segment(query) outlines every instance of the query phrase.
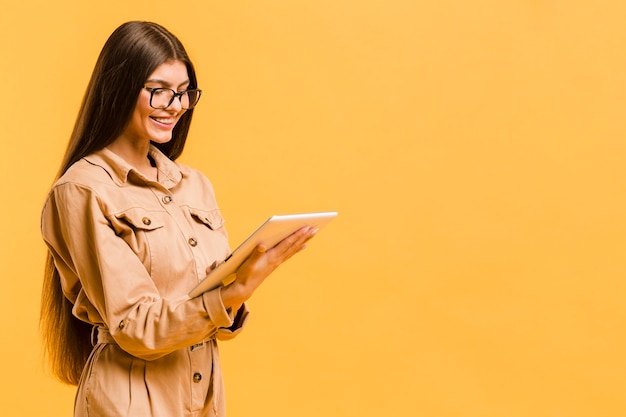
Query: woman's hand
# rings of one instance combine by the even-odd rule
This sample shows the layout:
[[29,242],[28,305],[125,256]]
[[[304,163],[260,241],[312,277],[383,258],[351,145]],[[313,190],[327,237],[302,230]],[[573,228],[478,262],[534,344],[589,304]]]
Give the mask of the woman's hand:
[[261,243],[254,249],[252,253],[240,267],[237,271],[235,280],[230,284],[222,289],[222,299],[226,308],[231,308],[238,307],[251,297],[254,292],[273,271],[281,264],[297,253],[306,248],[306,243],[317,233],[318,229],[309,227],[303,227],[286,238],[269,250]]

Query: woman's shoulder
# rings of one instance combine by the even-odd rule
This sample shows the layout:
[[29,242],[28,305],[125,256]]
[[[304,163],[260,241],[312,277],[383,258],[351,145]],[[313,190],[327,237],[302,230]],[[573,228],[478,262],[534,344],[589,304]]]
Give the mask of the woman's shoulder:
[[57,180],[53,186],[53,188],[66,184],[72,184],[89,188],[104,181],[111,182],[111,177],[104,168],[90,162],[86,159],[82,158],[70,166],[64,174]]

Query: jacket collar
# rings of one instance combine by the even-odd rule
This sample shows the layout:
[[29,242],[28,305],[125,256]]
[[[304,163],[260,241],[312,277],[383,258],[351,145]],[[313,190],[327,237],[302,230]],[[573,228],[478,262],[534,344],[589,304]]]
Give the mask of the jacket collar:
[[[145,176],[122,158],[106,147],[83,158],[88,162],[101,167],[107,171],[115,183],[122,186],[131,181],[131,177],[136,177],[146,182],[150,181]],[[171,160],[152,144],[150,147],[149,154],[155,162],[156,166],[159,171],[159,184],[168,189],[177,185],[188,173],[186,168]]]

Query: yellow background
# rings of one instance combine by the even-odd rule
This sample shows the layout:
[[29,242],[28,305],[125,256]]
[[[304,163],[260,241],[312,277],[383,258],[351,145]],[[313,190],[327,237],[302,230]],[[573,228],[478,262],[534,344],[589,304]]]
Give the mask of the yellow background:
[[74,389],[57,383],[43,370],[37,325],[44,249],[38,230],[40,206],[58,166],[98,52],[111,31],[124,21],[137,19],[161,22],[181,38],[196,64],[203,95],[182,161],[201,169],[213,180],[234,246],[269,214],[336,209],[341,215],[314,240],[307,251],[279,269],[250,303],[254,314],[244,334],[221,346],[230,417],[272,416],[603,417],[626,416],[626,150],[624,117],[626,97],[626,3],[618,0],[408,0],[104,1],[6,1],[0,13],[1,147],[0,173],[3,177],[0,311],[0,414],[30,417],[71,416]]

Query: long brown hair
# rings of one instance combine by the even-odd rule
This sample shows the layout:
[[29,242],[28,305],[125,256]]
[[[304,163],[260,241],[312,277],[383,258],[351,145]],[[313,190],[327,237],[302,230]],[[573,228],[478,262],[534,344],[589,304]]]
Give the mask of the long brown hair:
[[[187,68],[191,88],[198,87],[194,68],[181,42],[165,28],[155,23],[134,21],[122,24],[114,31],[106,42],[98,58],[79,111],[63,161],[57,175],[57,179],[65,173],[70,166],[82,158],[111,144],[123,131],[130,120],[144,82],[155,69],[164,62],[175,60],[183,62]],[[92,349],[91,342],[92,326],[72,316],[72,303],[64,296],[59,275],[50,252],[48,252],[44,275],[40,319],[40,326],[45,352],[54,375],[65,384],[77,385],[84,366]],[[172,160],[179,157],[184,148],[193,113],[193,108],[182,115],[173,131],[171,141],[155,145]]]

